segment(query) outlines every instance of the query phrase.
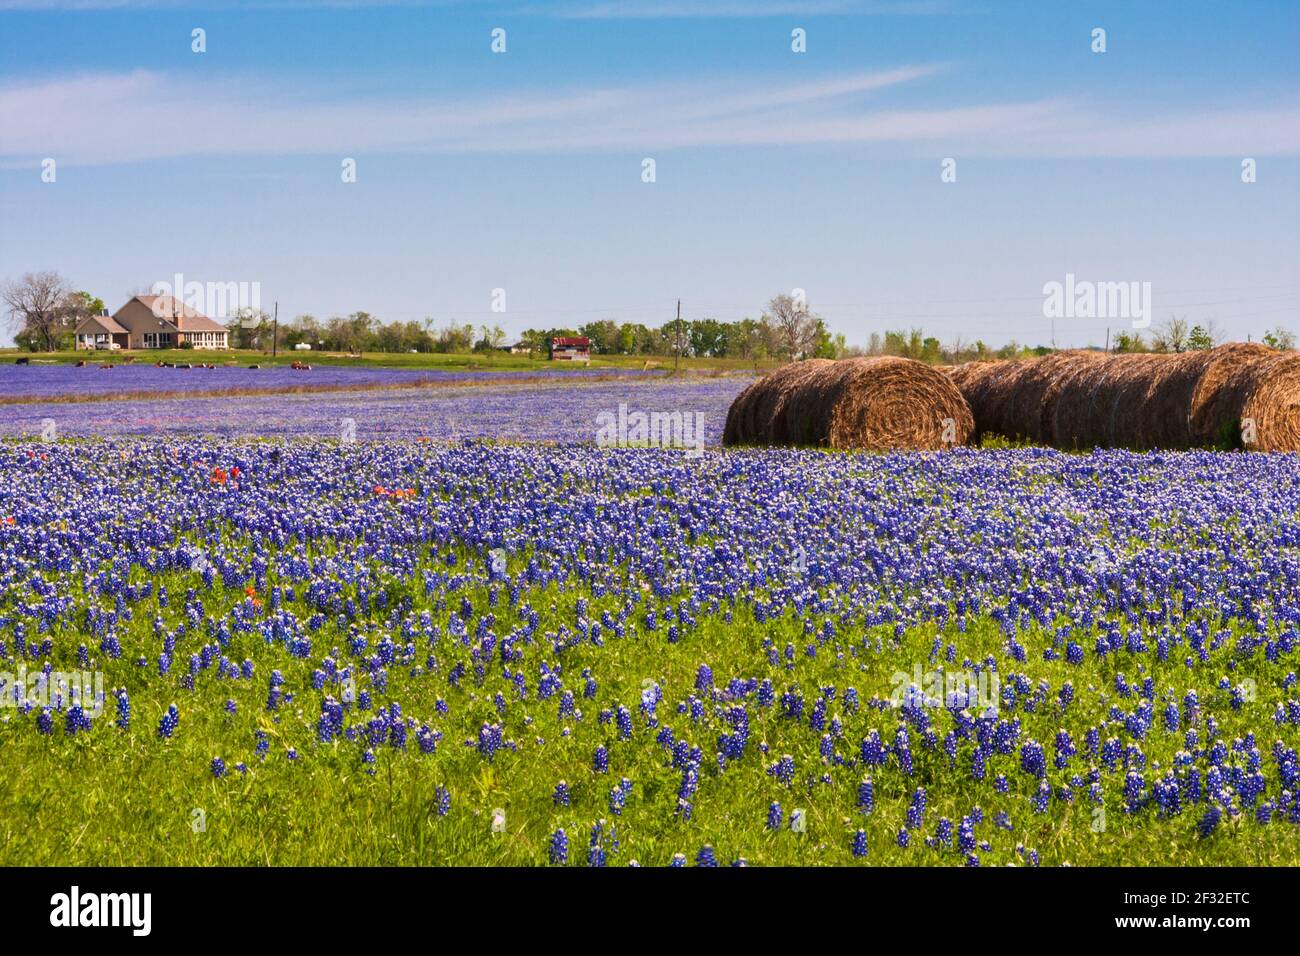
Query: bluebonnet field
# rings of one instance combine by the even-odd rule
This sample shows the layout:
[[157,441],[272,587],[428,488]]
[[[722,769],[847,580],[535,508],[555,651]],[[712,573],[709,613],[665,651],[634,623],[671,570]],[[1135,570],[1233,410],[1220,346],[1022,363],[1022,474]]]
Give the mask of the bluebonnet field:
[[[484,370],[400,369],[396,368],[336,365],[314,365],[307,373],[284,366],[257,368],[236,365],[201,368],[160,367],[146,362],[103,366],[91,352],[84,368],[66,364],[20,366],[10,363],[0,365],[0,399],[25,401],[45,399],[74,400],[154,393],[200,394],[205,392],[282,390],[291,388],[348,389],[456,384],[546,378],[574,380],[578,376],[613,378],[624,376],[649,377],[665,374],[664,370],[644,371],[632,368],[603,368],[596,370],[557,368]],[[313,356],[307,354],[304,359],[310,363]]]
[[[1012,450],[883,455],[731,450],[689,460],[681,451],[481,442],[207,441],[188,439],[0,443],[0,665],[40,698],[39,673],[103,672],[103,696],[15,702],[1,709],[3,862],[157,863],[768,864],[1293,864],[1300,859],[1300,687],[1300,479],[1293,456]],[[934,673],[967,677],[964,691],[930,693]]]
[[[51,421],[58,436],[89,437],[142,435],[246,437],[340,437],[346,421],[359,439],[424,438],[440,439],[481,438],[540,441],[595,441],[600,413],[616,414],[621,402],[636,410],[703,414],[708,442],[718,443],[732,399],[752,380],[745,376],[688,376],[666,380],[604,381],[523,383],[507,385],[485,380],[463,387],[380,388],[296,394],[290,393],[242,396],[152,398],[86,402],[32,401],[0,405],[0,436],[42,436]],[[211,375],[213,370],[184,374]],[[417,373],[396,372],[400,377]]]

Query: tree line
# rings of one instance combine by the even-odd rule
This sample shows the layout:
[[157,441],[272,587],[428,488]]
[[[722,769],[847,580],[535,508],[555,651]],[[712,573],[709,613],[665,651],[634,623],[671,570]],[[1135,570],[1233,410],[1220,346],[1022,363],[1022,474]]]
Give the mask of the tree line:
[[[231,348],[268,351],[308,344],[314,350],[341,352],[491,354],[503,348],[519,348],[534,356],[545,356],[551,337],[588,337],[594,354],[616,356],[677,356],[761,362],[856,356],[898,356],[938,364],[1047,355],[1057,349],[1043,345],[1027,346],[1013,340],[997,348],[959,338],[946,344],[919,328],[873,332],[864,345],[848,345],[843,334],[831,334],[823,318],[811,311],[801,297],[782,294],[772,298],[759,317],[727,321],[712,318],[671,320],[660,326],[604,319],[570,327],[529,329],[512,342],[500,326],[450,322],[440,327],[434,320],[383,322],[365,310],[321,320],[306,314],[276,324],[264,309],[240,308],[227,322]],[[55,272],[40,272],[0,285],[0,302],[6,309],[20,349],[52,351],[72,347],[73,330],[82,319],[105,308],[102,300],[84,291],[76,291]],[[1211,348],[1224,338],[1213,322],[1195,325],[1180,317],[1171,317],[1148,332],[1122,330],[1103,346],[1114,352],[1178,352]],[[1264,335],[1264,343],[1279,349],[1294,349],[1297,340],[1291,332],[1279,326]]]

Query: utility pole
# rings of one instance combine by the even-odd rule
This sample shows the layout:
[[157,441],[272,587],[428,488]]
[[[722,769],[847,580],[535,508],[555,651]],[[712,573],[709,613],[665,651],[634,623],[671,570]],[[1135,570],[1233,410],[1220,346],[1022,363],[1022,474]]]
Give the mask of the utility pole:
[[1109,326],[1106,331],[1106,347],[1105,349],[1106,353],[1110,353],[1110,331]]
[[273,345],[272,354],[274,358],[277,355],[278,347],[278,299],[274,303],[273,336]]
[[675,328],[675,364],[674,368],[675,372],[679,370],[680,363],[681,347],[681,300],[677,299],[677,314]]

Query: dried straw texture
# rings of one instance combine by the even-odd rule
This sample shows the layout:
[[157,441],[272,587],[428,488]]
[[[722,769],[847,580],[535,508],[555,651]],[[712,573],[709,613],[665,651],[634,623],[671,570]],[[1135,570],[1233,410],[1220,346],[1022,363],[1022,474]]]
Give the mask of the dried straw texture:
[[1071,450],[1104,447],[1181,449],[1237,443],[1245,420],[1252,422],[1243,444],[1257,450],[1300,450],[1300,355],[1280,353],[1265,346],[1237,342],[1208,351],[1177,354],[1111,354],[1082,351],[1056,353],[1040,359],[962,365],[948,373],[972,406],[978,435],[996,434]]
[[1300,355],[1295,352],[1275,352],[1268,356],[1246,361],[1239,366],[1223,388],[1227,401],[1220,404],[1220,408],[1233,416],[1220,423],[1219,438],[1231,442],[1240,437],[1241,445],[1250,451],[1300,451]]
[[976,440],[988,434],[1014,437],[1010,414],[1021,376],[1027,373],[1030,363],[1017,360],[966,363],[954,369],[949,376],[962,393],[970,407],[976,423]]
[[1155,368],[1144,397],[1144,407],[1135,447],[1145,448],[1184,449],[1196,445],[1192,430],[1193,400],[1199,384],[1212,358],[1211,351],[1194,351],[1162,357],[1166,360]]
[[823,367],[834,364],[831,360],[815,359],[785,365],[747,387],[734,401],[729,410],[723,438],[724,444],[783,444],[776,436],[785,434],[785,400],[797,387],[800,381]]
[[939,449],[969,442],[974,428],[973,416],[960,391],[947,377],[920,362],[903,358],[880,357],[829,361],[808,361],[782,367],[743,391],[731,408],[724,434],[724,444],[814,445],[845,449]]
[[1038,444],[1051,445],[1055,443],[1055,412],[1063,395],[1068,398],[1071,392],[1064,390],[1082,375],[1086,375],[1093,364],[1104,359],[1099,353],[1082,350],[1068,350],[1049,355],[1031,362],[1019,377],[1017,391],[1009,403],[1004,417],[1014,437],[1026,438]]
[[1213,446],[1223,443],[1224,432],[1238,426],[1241,415],[1240,405],[1233,407],[1237,397],[1225,387],[1229,381],[1254,364],[1265,361],[1280,354],[1267,346],[1256,343],[1231,343],[1210,350],[1206,366],[1199,378],[1192,397],[1190,415],[1192,442],[1193,446]]
[[1074,353],[1070,361],[1062,363],[1044,396],[1042,412],[1044,443],[1060,448],[1072,450],[1088,447],[1087,438],[1091,430],[1088,421],[1088,402],[1079,399],[1089,395],[1094,383],[1103,373],[1102,367],[1109,357],[1103,353],[1082,351]]
[[1104,430],[1100,444],[1105,447],[1143,449],[1142,436],[1144,430],[1151,430],[1147,422],[1153,411],[1147,404],[1146,397],[1154,381],[1161,371],[1175,356],[1160,354],[1126,354],[1111,357],[1106,362],[1115,366],[1115,374],[1107,376],[1107,390],[1101,397],[1110,404],[1107,409],[1103,401]]
[[727,445],[737,443],[741,434],[746,432],[748,420],[758,382],[754,382],[745,388],[733,401],[728,411],[723,434],[723,443]]

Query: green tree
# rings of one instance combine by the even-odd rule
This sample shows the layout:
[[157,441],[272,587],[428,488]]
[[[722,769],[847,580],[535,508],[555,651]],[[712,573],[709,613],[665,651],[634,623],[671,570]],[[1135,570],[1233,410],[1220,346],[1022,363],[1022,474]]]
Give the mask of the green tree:
[[1192,327],[1187,337],[1187,348],[1191,350],[1202,351],[1213,348],[1215,343],[1212,336],[1208,330],[1201,325],[1197,324]]
[[690,352],[696,356],[715,357],[724,355],[726,343],[726,325],[718,320],[706,318],[689,322],[688,337]]
[[587,337],[590,341],[594,351],[601,354],[618,354],[621,350],[621,339],[620,330],[617,324],[611,320],[606,319],[589,323],[581,327],[578,334]]
[[1120,331],[1114,336],[1113,351],[1117,353],[1138,353],[1147,351],[1147,345],[1140,333],[1130,333],[1126,331]]
[[1293,350],[1296,346],[1295,334],[1280,326],[1264,334],[1263,342],[1273,348],[1281,350]]

